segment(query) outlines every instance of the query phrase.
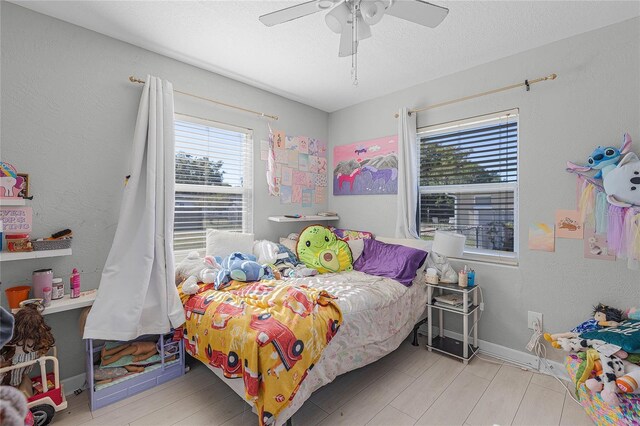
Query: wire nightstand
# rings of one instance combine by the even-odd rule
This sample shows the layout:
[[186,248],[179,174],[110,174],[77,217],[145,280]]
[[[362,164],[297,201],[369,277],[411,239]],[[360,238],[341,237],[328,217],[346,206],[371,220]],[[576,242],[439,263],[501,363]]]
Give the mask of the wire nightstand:
[[[478,330],[477,326],[479,305],[478,304],[478,285],[471,287],[460,287],[456,284],[431,284],[427,283],[428,299],[427,303],[428,319],[428,340],[427,347],[429,351],[435,350],[450,355],[459,359],[465,364],[475,355],[478,349]],[[462,315],[463,319],[463,341],[444,336],[444,311]],[[449,307],[434,304],[434,289],[438,289],[440,294],[444,294],[448,292],[453,292],[462,293],[462,308],[459,309],[453,306]],[[431,325],[433,324],[432,318],[434,309],[438,309],[439,321],[439,332],[438,336],[434,337]],[[469,317],[473,314],[473,344],[469,344]],[[469,305],[470,295],[473,304]]]

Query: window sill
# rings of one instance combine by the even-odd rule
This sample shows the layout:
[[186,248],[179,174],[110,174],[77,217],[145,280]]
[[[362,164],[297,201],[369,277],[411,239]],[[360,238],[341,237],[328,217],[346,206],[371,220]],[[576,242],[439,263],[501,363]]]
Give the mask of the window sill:
[[[465,261],[483,263],[518,267],[519,263],[518,257],[516,253],[504,252],[480,249],[465,249],[464,253],[462,257],[452,257],[451,260],[456,261]],[[428,241],[428,249],[431,250],[432,241]]]
[[489,251],[485,252],[480,250],[472,250],[466,251],[466,250],[461,258],[452,258],[452,260],[468,261],[481,263],[485,263],[517,267],[519,264],[518,258],[515,253],[499,252],[498,253]]

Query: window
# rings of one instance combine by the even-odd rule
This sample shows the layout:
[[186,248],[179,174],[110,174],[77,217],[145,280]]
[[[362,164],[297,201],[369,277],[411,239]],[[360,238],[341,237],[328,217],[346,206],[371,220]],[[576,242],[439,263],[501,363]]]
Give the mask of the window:
[[206,229],[210,228],[224,230],[244,232],[252,232],[252,136],[249,130],[212,122],[202,121],[177,115],[175,122],[175,158],[176,174],[174,232],[174,251],[178,253],[205,249]]
[[496,114],[419,129],[420,169],[420,234],[423,239],[432,240],[436,230],[448,230],[464,234],[467,238],[465,252],[482,259],[489,255],[492,261],[497,257],[515,260],[515,253],[517,246],[518,134],[518,110],[513,110]]

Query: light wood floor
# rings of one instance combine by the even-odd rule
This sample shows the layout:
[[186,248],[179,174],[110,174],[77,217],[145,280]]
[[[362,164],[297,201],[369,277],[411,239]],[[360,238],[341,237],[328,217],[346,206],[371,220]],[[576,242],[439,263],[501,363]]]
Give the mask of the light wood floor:
[[[293,426],[320,425],[376,425],[393,426],[416,425],[593,425],[582,408],[573,402],[563,387],[553,378],[504,364],[497,365],[476,358],[465,367],[460,361],[426,351],[424,339],[419,347],[412,347],[407,339],[396,351],[377,362],[339,377],[335,381],[315,392],[293,418]],[[226,425],[257,425],[257,418],[246,403],[203,365],[196,363],[185,376],[94,412],[89,412],[86,391],[79,395],[69,397],[67,411],[56,413],[53,425]]]

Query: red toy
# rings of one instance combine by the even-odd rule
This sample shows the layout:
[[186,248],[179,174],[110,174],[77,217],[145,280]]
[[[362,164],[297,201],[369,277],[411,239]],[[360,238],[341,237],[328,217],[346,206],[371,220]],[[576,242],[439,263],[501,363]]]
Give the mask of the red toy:
[[[40,366],[41,375],[31,379],[32,381],[34,390],[42,390],[31,397],[27,399],[27,405],[32,415],[32,424],[39,426],[44,426],[49,424],[53,419],[55,412],[63,410],[67,408],[67,402],[64,395],[63,387],[59,380],[59,367],[57,358],[54,356],[43,356],[39,358],[0,369],[0,374],[6,373],[16,369],[24,368],[38,363]],[[53,371],[49,373],[46,372],[46,363],[49,361],[53,363]],[[29,424],[29,415],[25,420],[25,424]],[[41,377],[45,377],[44,382]]]

